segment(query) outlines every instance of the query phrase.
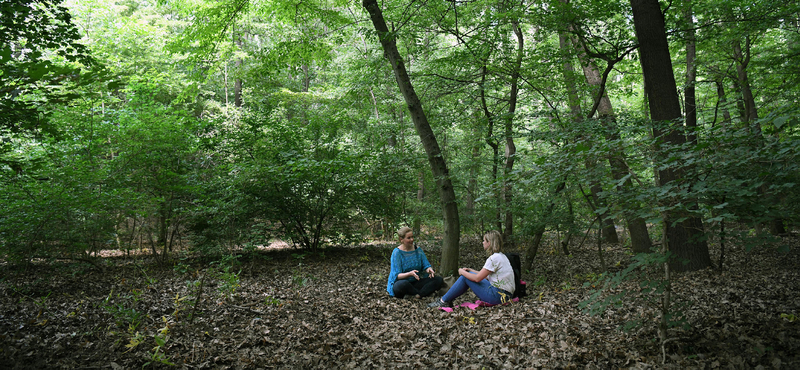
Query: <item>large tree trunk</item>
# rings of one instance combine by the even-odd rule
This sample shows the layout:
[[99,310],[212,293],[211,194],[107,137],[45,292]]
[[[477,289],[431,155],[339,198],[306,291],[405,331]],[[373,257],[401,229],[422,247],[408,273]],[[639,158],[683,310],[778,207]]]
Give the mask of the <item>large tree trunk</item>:
[[437,141],[417,95],[412,85],[404,64],[403,60],[398,51],[394,33],[389,31],[382,13],[376,0],[363,0],[362,5],[369,14],[384,51],[384,55],[389,61],[394,72],[397,84],[406,102],[413,122],[426,152],[439,192],[442,204],[443,212],[444,234],[440,267],[439,272],[445,275],[454,275],[458,269],[460,229],[458,211],[455,194],[448,170]]
[[[666,34],[664,19],[658,0],[630,0],[633,12],[635,30],[640,46],[640,59],[646,84],[645,91],[648,101],[651,117],[657,123],[670,123],[670,129],[662,130],[659,125],[654,126],[654,136],[661,138],[669,145],[678,145],[686,142],[686,138],[679,129],[675,127],[675,122],[680,120],[681,112]],[[698,270],[711,266],[711,262],[707,244],[703,236],[704,231],[702,220],[695,215],[673,211],[665,214],[663,222],[665,223],[669,250],[675,257],[670,263],[670,269],[677,272]],[[658,169],[658,183],[662,186],[682,179],[683,171],[672,168]],[[676,223],[681,217],[685,220]]]

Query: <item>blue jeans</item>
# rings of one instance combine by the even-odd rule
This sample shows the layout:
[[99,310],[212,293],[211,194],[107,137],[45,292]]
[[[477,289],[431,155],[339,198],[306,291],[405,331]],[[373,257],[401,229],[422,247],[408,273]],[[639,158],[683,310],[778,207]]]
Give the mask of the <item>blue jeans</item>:
[[[445,302],[451,302],[456,298],[462,295],[470,288],[481,301],[491,304],[497,304],[504,303],[511,300],[511,295],[506,292],[502,291],[494,286],[486,279],[484,279],[479,282],[474,282],[461,275],[441,299]],[[501,293],[501,292],[508,295],[505,298]]]

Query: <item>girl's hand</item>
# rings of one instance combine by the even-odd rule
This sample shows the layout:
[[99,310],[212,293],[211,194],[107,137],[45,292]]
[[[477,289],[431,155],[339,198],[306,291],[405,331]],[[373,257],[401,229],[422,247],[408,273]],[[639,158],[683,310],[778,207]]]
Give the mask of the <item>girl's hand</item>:
[[435,277],[435,273],[432,267],[430,267],[426,270],[427,272],[431,278]]
[[418,270],[413,270],[409,272],[408,272],[406,276],[406,278],[412,276],[417,280],[419,280],[420,279],[418,275]]

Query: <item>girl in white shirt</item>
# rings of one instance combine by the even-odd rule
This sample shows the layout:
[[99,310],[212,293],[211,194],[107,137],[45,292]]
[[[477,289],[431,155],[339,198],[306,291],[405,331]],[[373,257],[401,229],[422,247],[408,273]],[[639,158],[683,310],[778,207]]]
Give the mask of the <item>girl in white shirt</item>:
[[470,268],[460,268],[458,272],[460,277],[442,298],[429,304],[428,307],[452,307],[452,301],[470,289],[476,294],[481,301],[491,304],[498,304],[510,301],[515,289],[513,270],[507,257],[501,252],[502,236],[498,231],[493,230],[486,233],[483,238],[483,249],[490,254],[481,270],[477,271]]

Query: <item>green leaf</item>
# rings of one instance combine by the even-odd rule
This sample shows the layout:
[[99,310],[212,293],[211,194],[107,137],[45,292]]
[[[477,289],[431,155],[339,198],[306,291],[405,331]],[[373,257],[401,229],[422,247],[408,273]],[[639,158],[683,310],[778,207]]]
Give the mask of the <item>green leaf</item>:
[[11,50],[10,46],[4,46],[0,51],[0,63],[6,63],[6,62],[11,60],[12,51]]
[[780,129],[786,122],[790,117],[791,116],[781,116],[774,120],[773,123],[774,124],[776,128]]

